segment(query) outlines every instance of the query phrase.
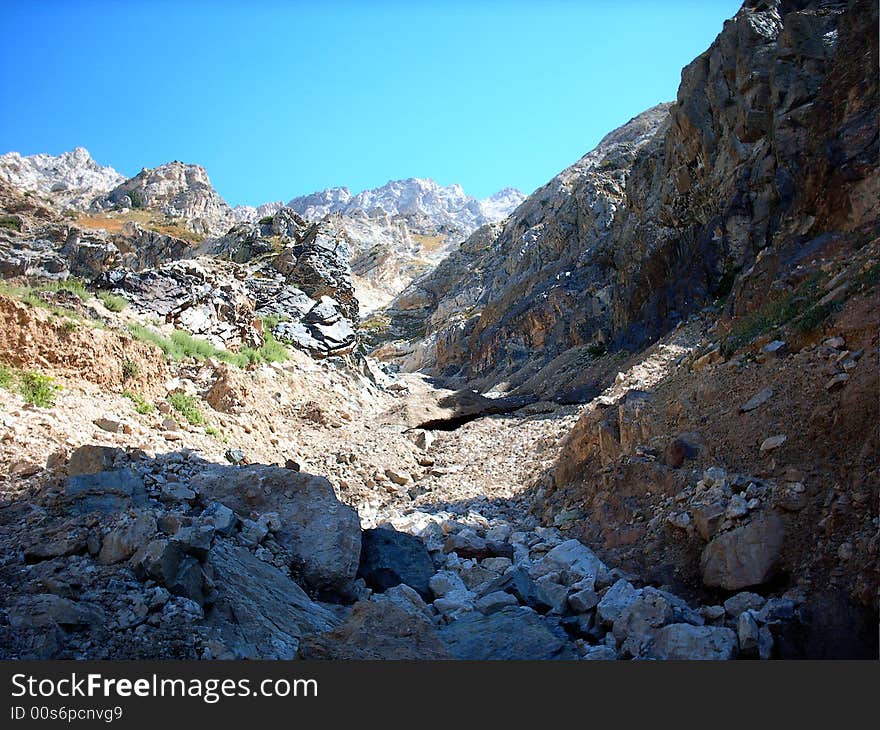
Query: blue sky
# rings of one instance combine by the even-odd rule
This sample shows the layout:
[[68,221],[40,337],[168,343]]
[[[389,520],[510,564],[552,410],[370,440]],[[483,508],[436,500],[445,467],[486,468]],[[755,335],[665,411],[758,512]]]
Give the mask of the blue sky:
[[443,184],[457,182],[479,198],[509,184],[530,192],[592,148],[604,134],[650,106],[675,97],[682,67],[705,49],[740,5],[739,0],[484,2],[267,2],[147,2],[3,1],[4,41],[0,46],[0,83],[5,99],[0,121],[0,151],[59,153],[82,144],[97,160],[129,175],[174,159],[205,165],[216,188],[231,204],[253,204],[291,197],[334,185],[345,185],[356,191],[403,177],[431,177]]

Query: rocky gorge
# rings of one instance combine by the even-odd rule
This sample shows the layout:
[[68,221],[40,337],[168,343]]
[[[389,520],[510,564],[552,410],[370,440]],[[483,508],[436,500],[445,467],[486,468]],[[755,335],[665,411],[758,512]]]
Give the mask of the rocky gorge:
[[0,657],[9,658],[613,660],[876,658],[880,572],[880,417],[877,10],[871,2],[747,1],[704,53],[684,69],[676,101],[652,107],[605,137],[597,147],[527,198],[510,189],[482,202],[428,180],[410,179],[354,195],[344,187],[250,210],[232,208],[215,192],[203,168],[174,161],[126,180],[79,149],[57,161],[6,154],[0,162]]

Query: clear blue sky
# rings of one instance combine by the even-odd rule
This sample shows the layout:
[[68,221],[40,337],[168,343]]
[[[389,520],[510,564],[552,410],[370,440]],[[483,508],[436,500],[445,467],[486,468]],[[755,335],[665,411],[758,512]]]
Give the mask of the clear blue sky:
[[0,49],[0,84],[4,99],[0,123],[0,151],[59,153],[82,144],[99,161],[129,175],[174,159],[205,165],[215,187],[232,204],[259,204],[341,184],[359,190],[402,177],[431,177],[444,184],[458,182],[479,198],[509,184],[529,193],[590,149],[606,133],[651,105],[675,98],[682,67],[709,46],[725,20],[739,10],[740,0],[661,0],[484,2],[333,2],[194,2],[2,0],[4,36]]

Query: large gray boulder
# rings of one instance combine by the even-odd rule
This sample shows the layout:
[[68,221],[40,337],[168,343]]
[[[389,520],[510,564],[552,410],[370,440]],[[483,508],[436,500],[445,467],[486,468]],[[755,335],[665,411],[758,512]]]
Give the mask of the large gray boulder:
[[198,493],[203,503],[220,502],[244,518],[274,512],[278,514],[281,524],[275,535],[277,542],[294,554],[297,569],[307,585],[320,592],[345,595],[349,593],[358,568],[361,549],[361,527],[357,512],[337,499],[331,484],[326,478],[271,466],[257,465],[240,468],[215,465],[192,478],[191,485]]
[[126,468],[112,471],[102,471],[95,473],[85,473],[70,477],[66,480],[65,495],[70,511],[75,514],[85,514],[91,512],[109,513],[122,511],[131,507],[146,504],[146,491],[142,479],[134,470]]
[[712,626],[695,626],[685,623],[676,623],[664,627],[657,631],[650,649],[646,652],[649,658],[676,660],[726,660],[735,658],[737,651],[737,637],[735,632],[728,628]]
[[206,617],[206,623],[212,630],[212,635],[225,649],[225,655],[231,658],[264,659],[291,659],[295,657],[302,637],[332,630],[339,623],[334,615],[310,599],[298,585],[276,568],[256,558],[246,549],[221,541],[210,551],[207,562],[217,593],[216,599]]
[[441,637],[450,654],[456,659],[469,660],[547,660],[576,659],[577,655],[561,630],[553,630],[548,622],[530,609],[522,607],[509,607],[487,615],[476,612],[465,614],[441,630]]
[[582,588],[592,589],[595,585],[596,578],[601,570],[605,567],[601,560],[588,548],[577,540],[573,539],[564,542],[551,549],[542,559],[534,564],[529,571],[532,578],[538,578],[553,572],[559,572],[567,584],[579,583]]
[[704,548],[701,558],[702,581],[708,586],[734,590],[762,584],[772,577],[782,550],[784,539],[784,527],[782,519],[776,513],[770,512],[757,517],[748,524],[717,536]]
[[597,614],[599,621],[605,625],[610,626],[616,622],[623,611],[638,597],[639,593],[628,580],[621,578],[616,581],[606,592],[602,597],[597,606]]

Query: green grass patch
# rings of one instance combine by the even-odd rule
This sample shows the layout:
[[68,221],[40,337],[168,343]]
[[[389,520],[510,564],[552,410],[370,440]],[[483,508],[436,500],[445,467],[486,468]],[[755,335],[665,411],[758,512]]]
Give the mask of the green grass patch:
[[52,377],[44,375],[31,371],[21,371],[0,363],[0,387],[21,394],[27,404],[49,409],[54,405],[57,394],[61,389],[54,381]]
[[34,287],[35,291],[54,292],[65,291],[73,294],[84,301],[89,295],[84,281],[75,277],[71,277],[63,280],[42,283]]
[[[48,290],[22,286],[15,286],[4,282],[0,282],[0,294],[16,299],[29,306],[40,308],[48,311],[57,316],[81,322],[87,321],[76,312],[67,308],[47,302],[39,296],[39,292]],[[90,322],[94,326],[100,326],[100,323],[94,322]]]
[[199,360],[214,358],[244,369],[250,364],[288,360],[288,353],[285,347],[275,339],[270,330],[265,334],[263,346],[258,349],[246,347],[237,352],[219,349],[206,340],[195,337],[181,330],[175,330],[169,338],[141,325],[131,324],[128,329],[136,339],[158,346],[168,358],[174,360],[183,360],[190,357]]
[[112,294],[108,292],[100,291],[97,296],[109,311],[118,313],[125,309],[129,302],[124,297]]
[[14,383],[15,378],[15,374],[14,370],[0,362],[0,387],[7,389],[11,389]]
[[21,232],[21,221],[18,216],[10,215],[2,215],[0,218],[0,228],[4,228]]
[[833,314],[843,308],[840,302],[830,302],[823,305],[816,305],[807,310],[793,325],[798,331],[806,333],[815,330]]
[[143,415],[151,413],[155,410],[155,407],[142,396],[139,394],[127,390],[122,393],[122,396],[132,401],[135,407],[136,413]]
[[61,388],[54,383],[53,378],[30,371],[20,373],[19,379],[19,391],[26,403],[43,408],[51,408],[54,404],[57,393]]
[[728,336],[722,345],[722,354],[727,357],[756,338],[795,320],[795,326],[802,331],[809,331],[817,326],[835,309],[816,305],[822,294],[821,284],[823,275],[814,275],[804,281],[792,291],[766,302],[756,310],[737,319],[734,323]]
[[168,401],[174,410],[181,414],[191,425],[199,425],[204,423],[204,417],[199,406],[199,402],[198,398],[182,393],[175,393],[168,396]]
[[268,327],[264,326],[264,343],[256,352],[260,361],[269,363],[274,362],[285,362],[289,357],[289,353],[285,346],[276,339],[272,332],[272,328]]

